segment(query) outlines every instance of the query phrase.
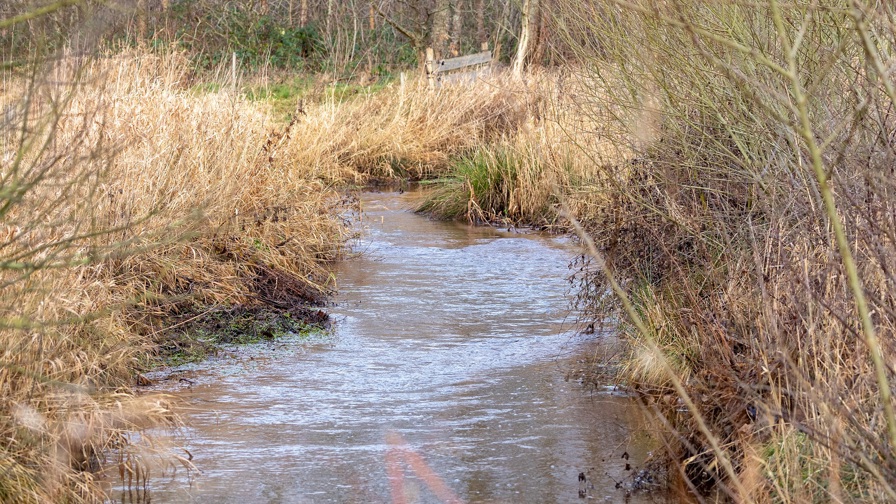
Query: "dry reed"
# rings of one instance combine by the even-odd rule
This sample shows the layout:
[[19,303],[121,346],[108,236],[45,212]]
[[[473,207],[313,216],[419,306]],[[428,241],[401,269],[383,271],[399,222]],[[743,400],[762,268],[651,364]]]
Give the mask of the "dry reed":
[[19,95],[4,96],[8,114],[3,130],[3,307],[1,335],[4,351],[0,375],[3,419],[5,469],[0,476],[0,496],[9,501],[30,502],[94,500],[102,494],[94,474],[112,449],[125,456],[129,432],[173,421],[165,398],[135,398],[128,393],[139,368],[160,342],[154,321],[163,321],[174,294],[200,306],[248,302],[256,296],[251,279],[262,271],[277,271],[317,288],[327,287],[321,262],[338,257],[344,234],[328,206],[339,198],[311,173],[295,173],[289,165],[266,160],[265,144],[274,135],[265,115],[241,101],[221,96],[195,97],[178,88],[186,70],[181,60],[131,56],[91,62],[60,61],[30,80],[7,78]]

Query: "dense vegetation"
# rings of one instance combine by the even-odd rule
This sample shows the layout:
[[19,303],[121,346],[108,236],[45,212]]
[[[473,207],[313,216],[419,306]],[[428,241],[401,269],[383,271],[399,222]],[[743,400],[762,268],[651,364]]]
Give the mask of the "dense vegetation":
[[[891,501],[896,499],[896,423],[892,393],[896,303],[892,265],[896,263],[893,168],[894,164],[894,7],[860,2],[789,3],[772,1],[752,5],[739,2],[680,2],[670,5],[616,2],[604,7],[583,3],[569,7],[567,34],[577,45],[582,74],[597,84],[589,87],[584,112],[601,118],[603,135],[631,147],[632,156],[607,168],[611,201],[581,217],[606,264],[592,275],[612,287],[629,319],[631,350],[621,377],[641,391],[674,431],[680,472],[696,492],[721,491],[737,500],[782,501]],[[600,40],[588,39],[587,32],[604,34]]]
[[[326,266],[340,257],[354,206],[341,188],[379,178],[425,179],[437,185],[421,209],[442,217],[578,231],[590,253],[576,276],[579,306],[588,321],[617,323],[627,348],[610,377],[637,392],[664,428],[668,473],[694,496],[753,502],[896,501],[896,414],[893,406],[896,236],[893,129],[896,14],[891,6],[857,2],[623,1],[550,3],[434,0],[353,3],[308,1],[204,2],[139,0],[129,7],[93,1],[51,4],[43,11],[23,0],[0,6],[2,180],[0,184],[0,339],[5,350],[0,365],[0,500],[20,502],[95,500],[103,491],[94,477],[104,454],[117,453],[123,471],[142,478],[140,459],[128,433],[175,420],[163,399],[132,396],[134,383],[160,352],[197,351],[203,333],[261,318],[274,333],[324,321],[318,302],[333,288]],[[423,81],[393,79],[394,72],[418,67],[422,47],[433,45],[444,55],[471,52],[487,41],[504,62],[512,62],[525,25],[534,41],[522,61],[536,63],[523,78],[499,75],[484,85],[428,90]]]

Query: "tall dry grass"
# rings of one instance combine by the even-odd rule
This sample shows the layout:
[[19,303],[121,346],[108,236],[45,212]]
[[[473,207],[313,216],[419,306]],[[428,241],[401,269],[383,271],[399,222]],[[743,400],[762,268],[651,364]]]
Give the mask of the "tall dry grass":
[[521,128],[528,116],[526,97],[500,82],[481,83],[473,87],[445,86],[433,91],[429,90],[425,79],[413,78],[403,85],[399,82],[392,83],[387,89],[343,103],[325,100],[308,109],[307,118],[322,148],[318,158],[332,160],[342,166],[348,166],[364,176],[377,178],[406,177],[417,179],[437,177],[444,173],[451,159]]
[[620,378],[639,390],[668,428],[672,468],[701,500],[714,493],[741,502],[888,502],[896,500],[896,444],[892,392],[896,326],[893,267],[896,257],[893,168],[894,164],[894,12],[889,4],[859,2],[697,1],[651,2],[614,0],[606,3],[569,3],[562,19],[582,62],[582,114],[607,125],[596,133],[632,150],[627,163],[606,163],[606,195],[582,206],[580,217],[592,238],[600,267],[583,276],[594,306],[606,306],[606,289],[614,288],[616,308],[625,313],[631,350]]
[[[223,95],[193,96],[180,86],[188,70],[181,59],[131,55],[95,61],[64,59],[25,77],[6,75],[4,103],[2,196],[3,240],[0,249],[3,282],[0,378],[4,465],[0,478],[0,494],[5,502],[90,501],[102,495],[95,476],[101,465],[126,460],[129,433],[174,420],[164,399],[131,396],[136,373],[163,341],[165,324],[185,309],[265,303],[281,310],[298,311],[318,292],[331,287],[324,263],[337,258],[346,235],[332,208],[341,199],[313,169],[301,170],[275,154],[278,131],[265,114],[240,99]],[[110,461],[107,456],[116,449],[120,459]]]

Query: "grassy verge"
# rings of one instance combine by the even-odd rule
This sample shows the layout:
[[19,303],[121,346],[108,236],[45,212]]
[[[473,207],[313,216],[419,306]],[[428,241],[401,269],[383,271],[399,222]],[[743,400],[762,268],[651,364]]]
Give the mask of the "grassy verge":
[[[369,96],[387,89],[396,79],[392,76],[386,76],[374,79],[368,78],[361,78],[350,81],[332,81],[327,74],[294,76],[285,74],[281,76],[256,75],[249,78],[249,82],[240,86],[241,93],[250,101],[261,103],[270,108],[273,117],[287,123],[306,113],[305,106],[327,102],[340,103],[350,101],[358,97]],[[206,84],[198,86],[198,89],[216,92],[220,90],[220,86]]]

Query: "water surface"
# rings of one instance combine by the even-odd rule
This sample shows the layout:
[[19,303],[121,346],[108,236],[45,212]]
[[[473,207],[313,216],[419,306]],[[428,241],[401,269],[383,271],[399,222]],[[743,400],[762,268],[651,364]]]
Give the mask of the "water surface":
[[587,474],[587,501],[621,502],[625,496],[615,483],[628,475],[621,454],[629,452],[634,470],[644,457],[643,448],[628,439],[639,412],[631,400],[608,393],[588,392],[565,376],[598,336],[577,334],[567,309],[567,266],[576,251],[568,240],[430,220],[409,212],[411,194],[383,193],[363,196],[365,233],[355,249],[360,255],[339,265],[333,334],[307,342],[283,341],[248,349],[237,358],[213,359],[178,396],[186,405],[186,445],[200,474],[154,475],[149,496],[152,502],[251,503],[374,503],[378,502],[565,503],[580,501],[578,474]]

